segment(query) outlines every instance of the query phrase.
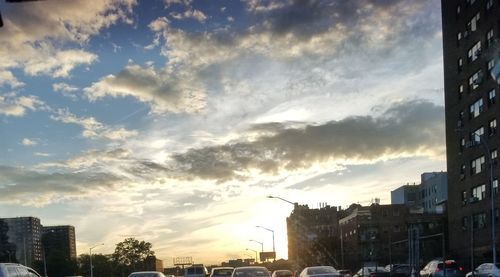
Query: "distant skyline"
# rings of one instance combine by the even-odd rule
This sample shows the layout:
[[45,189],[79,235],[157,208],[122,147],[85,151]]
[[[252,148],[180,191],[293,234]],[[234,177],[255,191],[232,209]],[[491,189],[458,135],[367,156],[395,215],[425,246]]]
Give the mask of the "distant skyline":
[[46,1],[13,4],[0,2],[4,23],[0,34],[0,217],[38,216],[44,225],[75,225],[78,254],[87,253],[89,246],[104,242],[95,252],[112,253],[116,244],[129,235],[151,242],[158,257],[168,264],[175,256],[192,256],[196,262],[214,263],[233,258],[245,258],[246,248],[259,248],[250,239],[261,240],[268,251],[272,246],[270,233],[254,227],[259,225],[276,230],[276,250],[279,258],[287,258],[285,217],[294,209],[292,205],[265,197],[272,194],[315,208],[321,202],[346,207],[352,203],[369,204],[374,197],[390,203],[390,191],[404,184],[418,182],[422,172],[446,171],[445,154],[442,47],[440,2],[436,0],[411,1],[383,0],[329,1],[313,0],[222,0],[212,1],[178,0],[136,1],[132,0],[72,1]]

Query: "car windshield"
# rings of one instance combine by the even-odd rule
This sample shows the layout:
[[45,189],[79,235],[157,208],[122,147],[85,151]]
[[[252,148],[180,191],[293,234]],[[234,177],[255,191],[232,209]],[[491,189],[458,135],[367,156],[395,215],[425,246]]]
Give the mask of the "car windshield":
[[310,268],[307,270],[307,274],[311,275],[322,274],[335,273],[336,271],[334,268],[330,267],[313,267],[315,268]]
[[231,276],[233,272],[233,269],[216,269],[213,271],[213,275],[222,276]]
[[253,268],[251,269],[235,269],[233,276],[236,277],[270,277],[270,274],[268,270],[264,269],[257,269]]

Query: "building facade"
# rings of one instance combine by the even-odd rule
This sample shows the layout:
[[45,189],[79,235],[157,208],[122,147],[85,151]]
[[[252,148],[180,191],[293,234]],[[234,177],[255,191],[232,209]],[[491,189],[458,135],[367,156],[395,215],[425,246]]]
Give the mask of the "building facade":
[[492,199],[498,207],[498,197],[491,198],[492,187],[497,188],[497,151],[500,141],[496,126],[500,113],[498,100],[499,86],[490,73],[499,54],[500,14],[500,2],[492,0],[442,0],[442,13],[445,105],[448,185],[448,215],[450,255],[466,266],[470,264],[470,253],[473,252],[476,264],[485,261],[491,261],[493,244],[492,235],[492,225],[494,218],[498,216],[498,210],[492,209]]
[[35,267],[37,262],[42,261],[42,245],[41,241],[42,231],[42,226],[39,219],[34,217],[19,217],[15,218],[6,218],[2,219],[8,226],[7,236],[10,243],[15,244],[16,248],[15,255],[18,262],[31,267]]
[[407,184],[407,185],[402,186],[392,191],[391,192],[391,204],[404,204],[409,207],[411,207],[417,205],[420,187],[419,185],[411,185]]
[[67,225],[62,226],[43,226],[42,236],[43,248],[45,252],[45,256],[48,258],[55,256],[62,258],[65,260],[72,260],[77,258],[76,248],[75,227]]
[[297,268],[301,268],[321,264],[329,264],[340,268],[340,244],[338,222],[339,216],[339,212],[336,207],[332,207],[325,204],[317,209],[311,209],[306,205],[300,205],[296,204],[291,214],[287,219],[288,247],[288,257]]
[[446,172],[431,172],[429,173],[423,173],[421,176],[421,184],[419,185],[419,189],[418,206],[423,208],[425,213],[443,213],[443,203],[447,202],[448,194],[448,181]]

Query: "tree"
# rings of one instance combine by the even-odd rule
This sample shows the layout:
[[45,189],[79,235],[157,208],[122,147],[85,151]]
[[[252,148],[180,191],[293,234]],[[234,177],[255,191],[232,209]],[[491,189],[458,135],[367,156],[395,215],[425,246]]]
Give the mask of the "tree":
[[[119,276],[113,273],[115,271],[111,255],[96,254],[92,254],[93,275],[97,277],[104,277]],[[81,254],[77,260],[78,270],[78,274],[84,276],[90,276],[90,261],[89,254]]]
[[119,268],[122,274],[127,274],[133,271],[144,270],[146,258],[154,255],[154,251],[151,250],[152,244],[148,242],[143,241],[139,241],[134,238],[126,238],[124,241],[117,244],[114,252],[112,255],[113,261],[117,264],[117,269]]

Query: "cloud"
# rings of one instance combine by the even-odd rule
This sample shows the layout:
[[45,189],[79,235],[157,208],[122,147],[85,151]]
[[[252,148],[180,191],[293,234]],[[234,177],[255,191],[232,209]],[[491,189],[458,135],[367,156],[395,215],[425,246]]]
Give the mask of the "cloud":
[[24,205],[42,206],[46,204],[63,200],[76,198],[95,193],[100,190],[101,192],[112,188],[118,183],[119,179],[109,174],[103,173],[91,173],[87,172],[73,173],[40,173],[35,171],[19,168],[4,166],[0,166],[0,202]]
[[79,117],[73,114],[66,109],[58,109],[54,114],[50,116],[51,119],[57,121],[69,124],[75,124],[83,127],[82,136],[88,138],[105,138],[111,140],[115,140],[122,141],[135,136],[139,133],[134,130],[128,130],[122,127],[109,127],[98,121],[93,117]]
[[43,110],[48,109],[44,102],[38,99],[38,97],[32,95],[24,96],[19,96],[13,93],[6,94],[0,95],[0,115],[19,117],[24,116],[28,110],[32,111]]
[[179,20],[188,19],[193,19],[198,21],[199,22],[203,23],[207,18],[207,17],[202,11],[194,9],[189,9],[181,13],[175,12],[171,12],[170,15],[171,16],[175,19]]
[[88,42],[91,36],[98,34],[101,30],[119,22],[133,23],[130,18],[132,7],[136,4],[136,0],[113,0],[93,1],[78,0],[74,1],[44,1],[22,4],[5,4],[2,10],[2,14],[5,26],[0,30],[0,72],[15,68],[20,68],[28,75],[48,75],[54,77],[69,77],[72,70],[78,66],[91,64],[97,60],[96,55],[80,48]]
[[84,89],[87,96],[90,100],[94,101],[107,96],[116,97],[122,97],[131,96],[142,102],[150,104],[153,112],[158,113],[172,112],[177,113],[192,113],[200,111],[204,106],[205,93],[202,88],[198,87],[192,76],[184,75],[177,75],[174,73],[163,70],[158,71],[151,67],[144,67],[134,64],[129,64],[120,72],[116,75],[109,75],[94,83],[91,86]]
[[308,125],[303,128],[275,128],[275,134],[263,136],[251,141],[243,141],[194,149],[173,156],[173,160],[178,163],[178,169],[195,178],[222,180],[249,178],[254,174],[277,174],[282,171],[294,171],[308,168],[318,163],[325,163],[333,161],[339,163],[369,163],[382,159],[417,156],[441,156],[444,150],[444,127],[443,120],[444,112],[443,107],[435,105],[427,101],[416,100],[406,102],[396,103],[391,106],[379,117],[365,116],[350,117],[337,121],[333,121],[318,125]]
[[38,144],[39,143],[35,140],[34,140],[27,138],[23,138],[23,140],[21,142],[22,145],[27,146],[33,146]]
[[52,156],[52,154],[43,152],[34,152],[33,155],[43,157],[48,157]]
[[52,85],[52,89],[56,92],[59,92],[64,96],[69,98],[73,100],[77,100],[77,96],[73,93],[79,90],[79,88],[75,86],[70,85],[66,83],[55,83]]
[[24,85],[24,83],[18,80],[12,73],[12,72],[5,70],[0,70],[0,86],[7,85],[8,85],[12,88],[16,88],[20,87]]

